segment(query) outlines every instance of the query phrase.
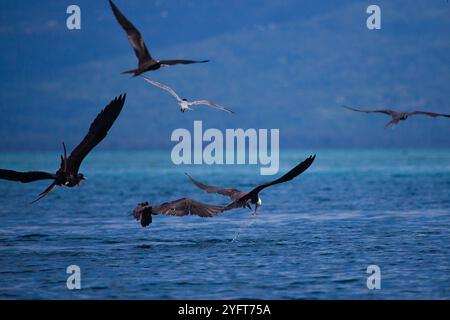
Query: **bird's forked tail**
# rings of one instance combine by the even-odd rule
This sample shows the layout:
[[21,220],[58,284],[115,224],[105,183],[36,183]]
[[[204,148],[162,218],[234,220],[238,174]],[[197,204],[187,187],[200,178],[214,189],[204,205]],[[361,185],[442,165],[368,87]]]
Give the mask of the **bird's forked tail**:
[[391,126],[393,127],[394,126],[398,124],[399,120],[398,119],[394,119],[392,120],[385,125],[385,128],[387,128]]
[[120,74],[132,74],[132,77],[135,77],[139,75],[140,74],[139,69],[133,69],[131,70],[125,71]]

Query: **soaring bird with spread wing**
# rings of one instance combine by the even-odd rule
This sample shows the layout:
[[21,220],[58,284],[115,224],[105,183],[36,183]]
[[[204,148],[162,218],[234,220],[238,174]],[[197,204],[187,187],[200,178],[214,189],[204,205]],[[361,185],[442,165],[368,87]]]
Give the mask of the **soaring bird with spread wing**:
[[39,171],[20,172],[11,170],[0,169],[0,179],[28,183],[40,180],[54,180],[39,196],[33,203],[48,195],[56,186],[63,186],[70,187],[79,186],[82,180],[86,180],[85,176],[79,172],[80,167],[82,162],[92,149],[96,146],[106,137],[109,130],[119,115],[123,107],[126,98],[125,94],[117,97],[106,106],[98,115],[91,125],[87,134],[81,142],[71,153],[69,157],[67,157],[66,147],[63,141],[63,149],[64,155],[61,155],[61,162],[60,167],[55,174]]
[[147,82],[170,93],[177,101],[180,107],[180,112],[184,112],[187,110],[193,110],[190,106],[197,105],[205,105],[230,113],[234,113],[234,112],[222,106],[216,104],[207,100],[198,100],[188,101],[187,99],[183,99],[179,97],[177,93],[172,89],[166,85],[156,81],[148,78],[144,76],[142,76],[146,82]]
[[315,160],[315,155],[306,159],[281,177],[266,183],[259,185],[249,192],[244,192],[234,188],[222,188],[213,186],[209,186],[197,181],[187,174],[186,174],[192,182],[199,188],[209,193],[217,193],[229,197],[233,202],[226,206],[224,210],[230,210],[236,208],[246,207],[251,209],[251,204],[255,205],[254,214],[262,203],[259,194],[259,193],[266,188],[274,185],[290,181],[308,169]]
[[131,70],[123,72],[123,73],[132,74],[136,76],[148,71],[153,71],[165,66],[175,65],[180,64],[184,64],[205,63],[210,61],[208,60],[197,61],[191,60],[156,60],[152,57],[145,44],[144,40],[139,31],[120,11],[114,3],[110,0],[109,1],[110,5],[112,9],[114,15],[119,23],[125,31],[127,33],[128,39],[133,49],[138,60],[138,68]]
[[217,193],[231,198],[233,202],[226,206],[221,206],[205,204],[189,198],[182,198],[171,202],[167,202],[157,205],[152,205],[147,202],[139,203],[132,213],[135,219],[139,221],[144,228],[152,223],[152,215],[160,215],[160,214],[177,216],[196,215],[202,217],[214,217],[223,212],[237,208],[246,207],[251,208],[250,204],[254,204],[255,208],[254,212],[255,214],[262,201],[259,196],[259,192],[268,187],[289,181],[293,179],[309,168],[315,159],[315,155],[309,157],[287,173],[281,177],[277,179],[260,185],[249,192],[243,192],[237,189],[231,188],[230,189],[208,186],[197,181],[186,174],[196,186],[210,193]]
[[434,118],[437,117],[450,117],[450,115],[448,114],[443,114],[431,112],[422,111],[402,112],[398,112],[388,109],[370,110],[366,110],[358,109],[346,106],[343,107],[345,108],[354,111],[358,112],[371,113],[382,113],[388,115],[392,117],[392,120],[388,122],[385,126],[386,127],[397,125],[399,121],[403,121],[407,119],[409,116],[418,115],[424,115],[429,116]]
[[183,198],[158,205],[151,205],[147,202],[139,203],[133,211],[132,214],[136,220],[140,222],[144,228],[152,223],[152,215],[160,215],[160,214],[177,216],[196,215],[203,217],[213,217],[227,210],[225,206],[220,206],[204,204],[195,200],[187,198]]

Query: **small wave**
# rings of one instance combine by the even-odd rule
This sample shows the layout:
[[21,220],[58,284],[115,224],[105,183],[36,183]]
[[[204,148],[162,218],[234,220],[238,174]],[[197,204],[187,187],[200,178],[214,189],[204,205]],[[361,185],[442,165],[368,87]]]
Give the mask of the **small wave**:
[[143,244],[135,246],[135,248],[142,249],[148,249],[153,248],[153,245],[149,244]]
[[332,281],[336,283],[341,283],[345,284],[350,283],[354,283],[362,280],[358,278],[348,278],[346,279],[336,279]]
[[33,233],[29,234],[21,235],[17,236],[18,239],[25,240],[37,240],[47,238],[51,237],[50,236],[49,234],[36,233]]

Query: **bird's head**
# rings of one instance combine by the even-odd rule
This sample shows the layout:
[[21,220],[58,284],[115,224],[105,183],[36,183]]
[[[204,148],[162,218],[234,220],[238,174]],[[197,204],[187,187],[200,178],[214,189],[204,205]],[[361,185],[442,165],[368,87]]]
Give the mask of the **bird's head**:
[[254,215],[256,215],[256,213],[259,207],[261,206],[262,202],[260,197],[258,195],[258,198],[256,202],[252,202],[255,204],[255,208],[253,214]]
[[147,202],[142,202],[144,203],[139,203],[133,211],[132,214],[136,220],[140,221],[141,224],[144,228],[152,223],[152,206]]
[[87,176],[86,178],[83,174],[79,173],[77,176],[77,186],[80,186],[81,182],[82,181],[87,180]]

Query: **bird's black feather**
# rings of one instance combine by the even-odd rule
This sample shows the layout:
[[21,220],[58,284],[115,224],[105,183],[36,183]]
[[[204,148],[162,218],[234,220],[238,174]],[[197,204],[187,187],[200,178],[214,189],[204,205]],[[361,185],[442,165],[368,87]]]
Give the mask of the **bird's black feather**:
[[36,171],[22,172],[15,171],[11,170],[0,169],[0,179],[25,183],[28,183],[40,180],[46,180],[53,179],[53,181],[56,177],[55,175],[47,172]]
[[67,172],[76,175],[82,162],[89,152],[103,140],[119,115],[124,105],[126,97],[126,94],[118,96],[108,104],[97,116],[90,126],[88,133],[81,142],[71,153],[67,160]]
[[259,192],[268,187],[271,186],[289,181],[293,179],[308,169],[314,161],[316,156],[311,156],[302,162],[292,169],[287,173],[281,177],[272,181],[260,185],[252,190],[244,196],[239,199],[238,202],[243,202],[253,198],[257,196]]

